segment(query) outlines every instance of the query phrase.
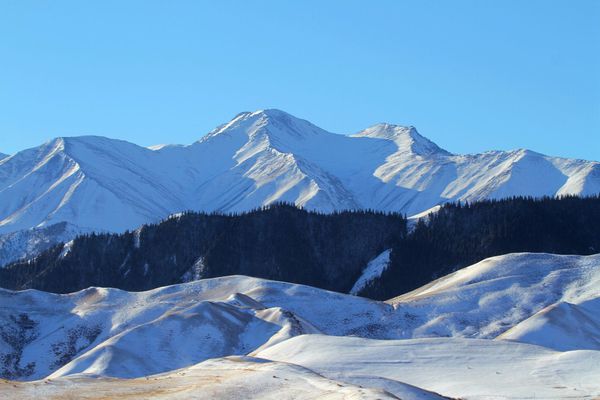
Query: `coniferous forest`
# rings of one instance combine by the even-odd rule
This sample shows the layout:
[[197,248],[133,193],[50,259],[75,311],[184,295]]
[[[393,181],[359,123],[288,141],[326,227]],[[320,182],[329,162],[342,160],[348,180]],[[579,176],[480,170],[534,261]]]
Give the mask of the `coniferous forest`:
[[11,288],[33,288],[54,292],[69,292],[92,286],[115,287],[128,290],[144,290],[189,280],[238,274],[306,284],[338,291],[349,290],[368,261],[390,247],[406,234],[406,220],[400,215],[366,211],[359,211],[324,214],[308,212],[286,204],[281,204],[237,215],[225,215],[187,212],[153,225],[146,225],[135,231],[122,234],[91,234],[78,237],[69,246],[59,245],[50,249],[31,261],[12,264],[0,270],[0,286]]
[[426,219],[421,219],[406,237],[396,243],[391,254],[391,265],[376,282],[364,289],[361,295],[377,299],[387,299],[417,288],[437,278],[490,257],[514,252],[542,252],[546,253],[586,255],[600,253],[600,197],[581,198],[568,196],[560,198],[517,198],[484,201],[471,204],[447,204]]
[[115,287],[128,290],[144,290],[190,280],[238,274],[305,284],[341,292],[348,292],[368,262],[387,249],[392,249],[390,263],[379,279],[373,281],[359,294],[376,299],[387,299],[412,290],[436,278],[489,257],[514,252],[541,252],[588,255],[600,252],[600,197],[565,197],[559,198],[517,198],[484,201],[471,204],[446,204],[437,212],[415,223],[398,214],[389,214],[367,210],[326,214],[305,211],[286,204],[280,204],[237,215],[229,215],[186,212],[153,225],[146,225],[135,231],[121,234],[93,234],[80,236],[68,245],[57,245],[32,260],[14,263],[0,270],[0,286],[12,289],[34,288],[59,293],[71,292],[91,286]]

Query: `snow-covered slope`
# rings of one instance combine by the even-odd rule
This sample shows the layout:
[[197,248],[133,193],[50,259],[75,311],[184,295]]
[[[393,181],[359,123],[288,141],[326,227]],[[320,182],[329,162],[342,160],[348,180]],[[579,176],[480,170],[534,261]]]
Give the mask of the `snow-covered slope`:
[[361,275],[349,292],[351,294],[356,295],[366,286],[372,281],[380,276],[389,266],[391,250],[388,249],[372,260],[370,261],[364,269]]
[[0,234],[0,267],[16,260],[28,258],[45,250],[59,243],[66,243],[78,235],[83,234],[90,231],[72,225],[64,221],[59,223],[38,228],[26,229],[10,233]]
[[0,152],[0,161],[5,158],[9,157],[9,155],[5,154]]
[[[568,303],[585,308],[593,307],[591,302],[600,297],[600,255],[590,256],[565,256],[542,254],[521,253],[490,258],[441,278],[414,291],[389,301],[403,317],[403,330],[405,338],[450,336],[455,337],[495,338],[521,323],[547,307],[562,303]],[[587,320],[579,314],[571,316],[579,321],[575,326],[581,328],[594,318],[596,324],[600,323],[600,314],[591,311],[582,315],[592,314]],[[527,342],[544,345],[548,342],[537,342],[532,335]],[[565,329],[563,333],[571,338],[572,333]],[[518,340],[519,335],[514,331],[514,337]],[[534,327],[533,321],[527,331]],[[546,330],[549,325],[542,324]],[[537,318],[545,314],[545,310]]]
[[189,366],[209,358],[231,355],[242,355],[299,334],[316,333],[378,337],[377,323],[394,313],[390,305],[304,286],[236,276],[199,281],[136,293],[112,289],[92,288],[68,295],[57,295],[31,290],[20,292],[0,291],[0,359],[5,361],[0,367],[3,376],[14,379],[37,379],[50,375],[54,377],[78,373],[97,374],[132,378]]
[[382,389],[397,395],[395,388],[398,381],[410,384],[451,397],[466,399],[521,399],[596,398],[600,393],[600,351],[586,351],[559,352],[533,345],[512,342],[472,339],[445,338],[383,341],[359,338],[316,335],[303,335],[256,353],[258,357],[302,365],[330,379]]
[[[404,339],[430,337],[455,337],[518,340],[559,349],[599,349],[597,304],[600,291],[600,256],[558,256],[543,254],[517,254],[492,258],[440,279],[422,288],[387,303],[322,290],[306,286],[238,276],[197,281],[143,292],[127,292],[114,289],[92,288],[69,295],[57,295],[31,290],[19,292],[1,290],[0,329],[0,353],[17,355],[6,365],[3,375],[26,379],[39,378],[51,374],[59,376],[82,372],[127,377],[134,377],[187,366],[207,358],[247,353],[302,333],[315,333],[383,339]],[[570,303],[570,319],[559,320],[561,330],[555,327],[557,318],[551,318],[553,305],[563,311],[563,303]],[[161,350],[138,358],[143,351],[149,348]],[[21,343],[15,347],[14,337]]]
[[[98,137],[80,137],[76,138],[58,138],[37,148],[26,150],[0,162],[0,232],[7,232],[52,224],[63,221],[87,229],[118,231],[127,229],[161,217],[175,210],[186,209],[186,202],[180,199],[181,186],[184,182],[177,178],[175,172],[180,165],[176,162],[149,150],[130,143]],[[184,168],[177,175],[185,175]]]
[[[593,398],[599,394],[600,339],[600,256],[559,256],[544,254],[515,254],[488,259],[386,303],[299,285],[238,276],[196,281],[133,294],[115,289],[92,288],[63,296],[31,290],[16,292],[0,289],[0,372],[3,377],[17,380],[50,379],[28,384],[0,383],[0,392],[10,390],[28,397],[42,386],[48,395],[62,396],[79,387],[144,397],[139,378],[156,373],[147,389],[154,391],[164,380],[172,380],[183,393],[204,389],[227,396],[233,386],[252,397],[273,397],[272,391],[261,392],[261,386],[234,377],[237,366],[261,382],[271,374],[273,387],[287,389],[301,397],[313,392],[317,398],[339,384],[351,396],[396,396],[400,398],[438,398],[421,388],[447,396],[471,399],[504,398]],[[128,378],[116,386],[111,379],[90,379],[95,376]],[[250,356],[259,358],[233,358],[229,356]],[[359,385],[367,390],[354,392]]]
[[[345,382],[331,380],[304,367],[284,362],[277,362],[249,357],[233,357],[208,360],[194,366],[163,374],[128,380],[120,380],[98,377],[92,378],[85,376],[70,376],[35,382],[20,382],[0,383],[0,398],[37,399],[41,398],[48,399],[82,398],[89,399],[125,398],[130,399],[233,399],[272,399],[276,400],[295,399],[399,399],[389,392],[366,385],[355,385]],[[400,392],[402,400],[442,400],[441,396],[409,385],[398,383],[396,392]]]
[[559,302],[551,305],[535,314],[498,337],[500,339],[531,343],[562,351],[582,349],[600,350],[600,296],[580,304],[573,304],[566,302]]
[[516,195],[592,194],[600,192],[600,163],[550,157],[525,150],[503,152],[497,151],[474,155],[453,155],[423,137],[412,127],[379,124],[351,136],[333,134],[276,109],[243,113],[209,133],[196,143],[187,146],[171,145],[147,148],[121,141],[98,137],[58,138],[36,148],[23,151],[0,161],[0,233],[42,226],[64,221],[84,229],[119,231],[133,228],[183,210],[242,211],[279,201],[291,202],[304,207],[327,212],[342,209],[365,208],[400,211],[410,215],[417,214],[444,202],[455,200],[475,200]]

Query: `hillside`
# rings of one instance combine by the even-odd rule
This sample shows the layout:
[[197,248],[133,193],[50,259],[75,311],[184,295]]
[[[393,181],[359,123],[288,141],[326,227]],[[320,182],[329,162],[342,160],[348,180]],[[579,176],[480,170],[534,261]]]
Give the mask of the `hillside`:
[[79,237],[65,245],[56,246],[32,260],[13,264],[0,269],[0,287],[15,288],[31,288],[62,293],[75,291],[91,286],[105,286],[131,290],[144,290],[197,279],[239,274],[306,284],[339,291],[349,291],[367,263],[406,234],[406,221],[399,215],[368,212],[348,212],[332,214],[321,214],[304,211],[288,205],[279,205],[239,215],[186,213],[174,216],[156,225],[148,225],[124,234],[91,234]]
[[439,277],[490,257],[514,252],[538,252],[589,255],[600,250],[600,198],[570,198],[556,199],[513,199],[443,206],[437,212],[422,220],[407,233],[407,221],[402,216],[368,211],[321,214],[298,209],[289,205],[278,205],[238,215],[191,213],[178,214],[156,225],[145,225],[134,231],[121,234],[87,234],[63,245],[53,247],[32,260],[15,263],[0,269],[0,287],[15,289],[33,288],[60,293],[71,292],[93,286],[113,287],[129,290],[145,290],[192,280],[238,274],[303,284],[383,300],[411,291]]
[[[493,151],[471,155],[456,155],[439,147],[418,133],[415,128],[386,124],[378,124],[352,135],[333,134],[277,109],[241,113],[227,123],[216,128],[191,145],[170,145],[147,148],[123,141],[96,136],[60,137],[34,148],[21,151],[0,161],[0,234],[43,227],[64,222],[85,232],[120,232],[158,221],[172,214],[188,210],[212,212],[242,212],[278,202],[287,202],[306,209],[329,213],[338,210],[369,209],[415,215],[443,203],[524,196],[594,195],[600,193],[600,163],[546,156],[529,150]],[[63,240],[50,235],[48,240]]]
[[[384,303],[301,285],[237,276],[203,280],[140,292],[127,292],[115,289],[91,288],[64,296],[31,290],[17,292],[0,290],[0,333],[0,371],[3,377],[32,383],[0,382],[0,392],[20,393],[29,398],[35,393],[56,396],[72,393],[73,388],[86,388],[145,397],[157,396],[160,383],[177,382],[177,389],[214,391],[226,396],[234,386],[254,397],[275,395],[266,388],[286,388],[301,397],[309,393],[341,393],[330,385],[335,385],[348,395],[425,399],[440,398],[431,392],[454,398],[483,399],[493,395],[520,398],[536,395],[545,398],[581,398],[600,395],[597,379],[599,360],[598,314],[590,307],[598,302],[600,279],[600,256],[561,256],[545,254],[517,254],[491,258],[433,282],[413,292]],[[580,310],[561,322],[557,330],[556,319],[543,317],[567,303]],[[236,379],[240,376],[254,377],[266,387]]]

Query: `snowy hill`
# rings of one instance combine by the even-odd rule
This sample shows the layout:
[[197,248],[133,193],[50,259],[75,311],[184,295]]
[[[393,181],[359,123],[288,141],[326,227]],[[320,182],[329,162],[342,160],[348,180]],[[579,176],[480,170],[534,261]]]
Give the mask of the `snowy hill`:
[[[5,398],[32,399],[51,399],[80,398],[84,393],[86,399],[105,399],[109,398],[146,399],[258,399],[288,400],[307,399],[399,399],[395,395],[380,389],[329,379],[307,368],[285,362],[278,362],[250,357],[234,356],[208,360],[184,369],[137,379],[119,380],[101,377],[70,376],[29,383],[18,382],[0,383],[0,397]],[[405,400],[440,400],[445,398],[433,393],[405,384],[398,383],[395,392]]]
[[[78,387],[96,388],[114,393],[137,393],[150,374],[154,390],[168,379],[190,390],[231,390],[232,385],[269,397],[274,393],[260,391],[254,383],[237,380],[232,371],[247,370],[261,381],[268,376],[284,376],[291,381],[299,379],[304,383],[276,382],[294,393],[315,393],[338,384],[351,394],[421,399],[438,398],[432,391],[451,397],[482,399],[492,396],[520,398],[536,395],[543,398],[580,398],[599,395],[600,338],[598,304],[600,289],[600,256],[557,256],[545,254],[514,254],[489,259],[440,279],[413,292],[384,303],[299,285],[239,276],[203,280],[141,292],[127,292],[114,289],[91,288],[65,296],[36,291],[0,291],[0,371],[4,378],[24,381],[46,378],[43,389],[58,397]],[[26,384],[0,383],[0,392],[10,390],[31,397],[42,381]],[[98,376],[131,379],[116,387],[109,378],[91,379]]]
[[536,344],[562,351],[582,349],[600,350],[600,310],[600,297],[596,297],[591,300],[578,304],[573,304],[566,302],[559,302],[551,305],[535,314],[498,337],[505,340],[510,340]]
[[5,158],[9,157],[9,155],[5,154],[0,152],[0,161]]
[[400,211],[409,215],[417,214],[444,202],[456,200],[474,200],[519,195],[533,196],[571,194],[587,195],[600,192],[600,163],[550,157],[525,150],[503,152],[497,151],[474,155],[453,155],[420,135],[414,128],[380,124],[350,136],[333,134],[277,109],[242,113],[229,122],[217,128],[192,145],[141,147],[127,142],[99,137],[79,137],[57,138],[36,148],[25,150],[0,161],[0,234],[64,221],[87,230],[120,231],[133,228],[183,210],[241,211],[280,201],[326,212],[342,209],[365,208]]
[[396,390],[398,382],[409,384],[453,398],[470,399],[517,399],[536,398],[541,399],[596,398],[600,393],[600,383],[597,378],[600,374],[600,351],[588,351],[560,352],[528,344],[476,339],[442,338],[385,341],[351,337],[338,337],[319,335],[303,335],[256,353],[258,357],[301,365],[330,379],[386,390],[402,398]]
[[[271,345],[292,336],[305,333],[348,334],[377,337],[371,327],[394,311],[390,305],[304,286],[238,276],[191,282],[144,292],[126,292],[114,289],[92,288],[68,295],[57,295],[31,290],[19,292],[0,291],[0,301],[5,307],[0,310],[0,359],[7,360],[1,367],[3,377],[18,379],[38,379],[50,374],[54,377],[79,373],[97,374],[132,378],[189,366],[209,358],[231,355],[243,355],[266,345]],[[147,349],[158,350],[148,354]]]
[[[600,293],[600,255],[590,256],[563,256],[544,254],[521,253],[490,258],[432,282],[416,290],[389,301],[401,313],[405,315],[404,337],[409,338],[446,336],[474,338],[514,338],[518,340],[525,330],[518,327],[520,323],[532,324],[526,320],[547,308],[562,303],[569,303],[593,310],[591,302],[598,298]],[[587,318],[575,314],[572,319],[579,321],[574,325],[582,327],[594,319],[596,324],[600,323],[599,313]],[[538,342],[533,336],[529,336],[528,343],[547,345],[547,342]],[[549,324],[537,323],[537,327],[542,330],[551,329]],[[563,339],[574,334],[565,329]],[[558,334],[553,340],[562,340]],[[553,348],[562,349],[557,343]],[[587,346],[577,348],[600,348]],[[504,333],[512,328],[517,330]],[[589,341],[594,341],[590,335]]]

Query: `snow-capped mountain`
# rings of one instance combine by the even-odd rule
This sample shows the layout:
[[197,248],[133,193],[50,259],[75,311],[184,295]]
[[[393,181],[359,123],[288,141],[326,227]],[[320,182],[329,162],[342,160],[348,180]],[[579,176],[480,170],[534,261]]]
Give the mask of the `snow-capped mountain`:
[[14,261],[22,259],[26,259],[32,255],[38,254],[58,243],[62,242],[66,243],[76,236],[88,232],[87,230],[72,225],[66,222],[61,222],[54,224],[41,227],[21,230],[0,235],[0,266],[6,265]]
[[5,158],[9,157],[9,155],[5,154],[0,152],[0,160],[4,159]]
[[414,128],[380,124],[350,136],[333,134],[277,109],[243,113],[214,130],[192,145],[145,148],[127,142],[99,137],[80,137],[58,138],[38,147],[20,152],[0,162],[0,232],[9,232],[65,221],[85,229],[119,231],[132,228],[182,210],[241,211],[280,201],[326,212],[342,209],[365,208],[400,211],[409,215],[417,214],[444,202],[521,195],[594,194],[600,192],[600,163],[550,157],[526,150],[488,152],[476,155],[454,155],[442,149],[419,134]]
[[[224,375],[233,361],[259,371],[261,363],[269,363],[279,371],[282,363],[303,368],[312,383],[314,373],[339,384],[385,391],[402,398],[408,393],[428,394],[415,386],[450,397],[483,398],[500,394],[523,399],[532,388],[544,398],[597,395],[600,352],[599,330],[600,256],[563,256],[524,253],[491,258],[438,280],[400,298],[379,302],[300,285],[239,276],[196,281],[143,292],[127,292],[115,289],[91,288],[65,296],[30,290],[16,292],[0,289],[0,371],[4,378],[23,380],[48,378],[48,391],[87,383],[83,377],[115,377],[132,379],[172,371],[169,376],[212,373],[216,381],[231,379]],[[293,371],[280,371],[293,379]],[[562,318],[566,307],[569,318]]]

